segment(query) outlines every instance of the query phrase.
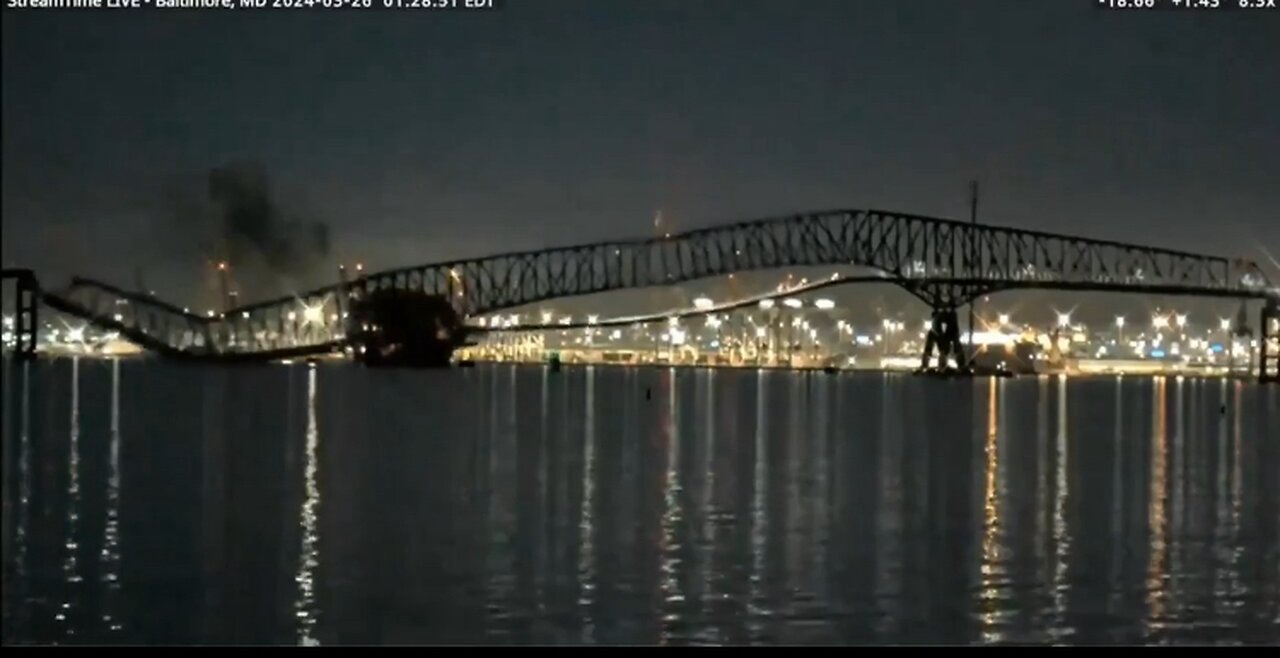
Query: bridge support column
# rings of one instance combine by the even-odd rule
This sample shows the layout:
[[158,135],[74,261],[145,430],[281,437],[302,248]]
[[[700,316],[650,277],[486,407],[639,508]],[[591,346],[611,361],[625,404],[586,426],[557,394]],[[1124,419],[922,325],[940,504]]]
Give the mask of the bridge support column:
[[1259,334],[1259,381],[1269,383],[1280,383],[1280,303],[1275,300],[1269,300],[1261,312],[1261,330]]
[[953,370],[948,362],[949,357],[954,357],[957,371],[968,371],[968,362],[961,340],[961,333],[957,310],[953,307],[934,308],[932,316],[932,323],[927,336],[921,363],[921,370],[929,370],[931,359],[936,346],[939,358],[937,371]]
[[38,340],[39,324],[38,310],[39,306],[39,284],[32,270],[4,270],[4,278],[14,280],[15,285],[13,329],[16,357],[22,361],[35,359]]

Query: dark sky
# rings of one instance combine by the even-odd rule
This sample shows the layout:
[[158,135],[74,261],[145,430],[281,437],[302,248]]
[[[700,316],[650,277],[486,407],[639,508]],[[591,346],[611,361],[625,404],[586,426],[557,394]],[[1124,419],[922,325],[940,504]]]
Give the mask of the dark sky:
[[387,267],[516,249],[649,234],[657,209],[681,229],[805,209],[873,207],[964,218],[967,180],[981,179],[983,221],[1259,259],[1259,245],[1280,253],[1280,15],[1100,12],[1090,0],[996,1],[508,0],[501,11],[484,13],[5,12],[3,26],[3,259],[60,278],[75,271],[130,283],[139,265],[165,296],[180,296],[201,271],[188,239],[194,223],[176,219],[164,192],[232,159],[262,161],[290,210],[331,224],[334,256]]

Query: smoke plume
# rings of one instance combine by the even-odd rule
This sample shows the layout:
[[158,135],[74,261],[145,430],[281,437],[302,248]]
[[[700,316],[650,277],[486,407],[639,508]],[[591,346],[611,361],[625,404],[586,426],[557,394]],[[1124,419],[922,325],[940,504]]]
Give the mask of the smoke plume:
[[261,165],[253,162],[235,162],[210,170],[208,177],[208,200],[214,208],[217,248],[232,265],[236,280],[245,290],[242,301],[271,295],[292,293],[312,284],[312,280],[323,268],[324,259],[330,252],[329,229],[325,223],[291,215],[274,199],[267,174]]

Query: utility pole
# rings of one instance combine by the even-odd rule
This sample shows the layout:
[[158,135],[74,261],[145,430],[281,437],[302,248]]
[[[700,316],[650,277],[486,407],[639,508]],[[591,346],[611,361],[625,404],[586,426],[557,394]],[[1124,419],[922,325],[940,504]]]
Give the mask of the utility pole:
[[[978,182],[975,180],[970,182],[971,231],[969,245],[969,277],[974,279],[974,270],[977,263],[977,255],[976,251],[977,241],[977,217],[978,195]],[[976,296],[970,300],[968,321],[969,331],[967,364],[971,364],[976,352],[973,347],[973,340],[975,320],[975,310],[978,300]]]
[[223,309],[224,314],[232,308],[233,302],[229,289],[229,280],[228,265],[226,261],[220,261],[217,265],[219,276],[220,291],[222,299]]

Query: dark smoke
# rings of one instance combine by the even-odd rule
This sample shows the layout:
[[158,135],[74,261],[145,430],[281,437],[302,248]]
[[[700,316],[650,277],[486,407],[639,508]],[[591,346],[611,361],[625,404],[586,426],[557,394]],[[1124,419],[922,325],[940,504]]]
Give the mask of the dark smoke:
[[296,292],[322,271],[325,258],[330,252],[329,227],[322,222],[304,219],[285,213],[273,198],[269,180],[263,166],[252,162],[235,162],[213,169],[208,175],[208,198],[216,208],[216,233],[222,258],[231,262],[237,280],[246,290],[242,298],[260,298],[266,295]]

